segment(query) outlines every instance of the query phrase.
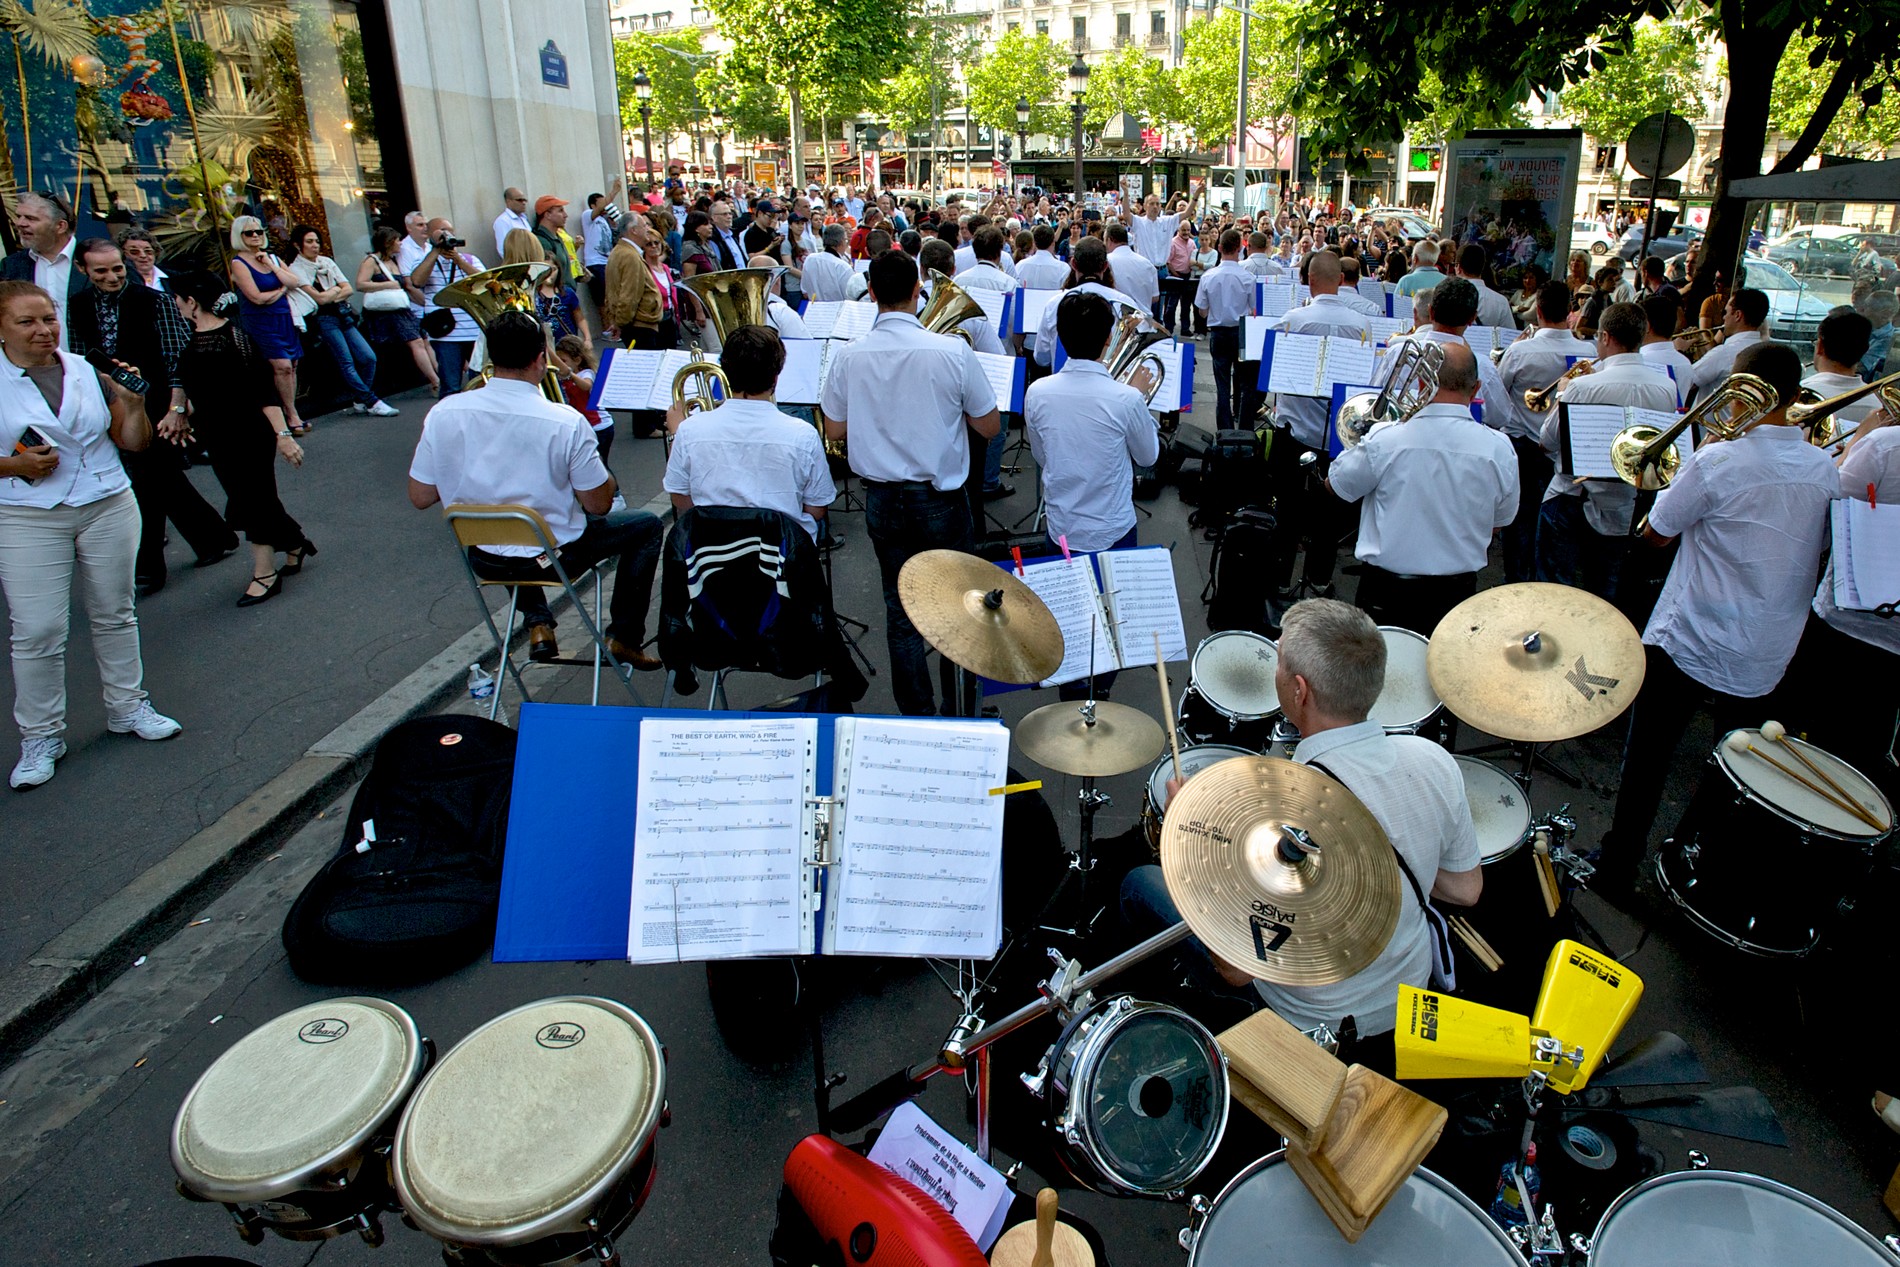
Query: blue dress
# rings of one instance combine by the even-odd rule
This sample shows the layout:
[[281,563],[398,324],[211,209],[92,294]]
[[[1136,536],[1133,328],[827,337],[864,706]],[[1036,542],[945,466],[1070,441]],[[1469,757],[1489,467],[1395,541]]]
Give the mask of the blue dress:
[[274,271],[261,273],[240,256],[238,262],[250,272],[257,289],[268,296],[272,290],[279,292],[266,303],[254,304],[239,293],[242,326],[263,356],[269,359],[301,359],[303,349],[300,336],[293,321],[288,295]]

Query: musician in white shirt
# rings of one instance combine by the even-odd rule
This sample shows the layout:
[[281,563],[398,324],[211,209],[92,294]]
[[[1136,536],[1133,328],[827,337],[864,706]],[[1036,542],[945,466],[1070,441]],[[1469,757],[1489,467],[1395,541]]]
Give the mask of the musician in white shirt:
[[1360,261],[1355,258],[1341,258],[1342,278],[1339,293],[1340,299],[1349,306],[1371,318],[1382,318],[1386,315],[1383,303],[1376,303],[1360,293],[1357,288],[1360,277]]
[[1284,271],[1280,263],[1272,254],[1268,234],[1256,231],[1249,236],[1247,252],[1240,262],[1242,268],[1261,280],[1275,280],[1283,277]]
[[1469,243],[1459,250],[1456,275],[1471,282],[1478,292],[1478,313],[1477,324],[1508,329],[1517,329],[1517,322],[1507,297],[1490,288],[1484,279],[1487,262],[1486,249],[1477,243]]
[[1827,531],[1829,503],[1841,494],[1841,478],[1828,457],[1784,416],[1799,389],[1802,366],[1792,347],[1759,340],[1743,348],[1731,368],[1763,378],[1776,390],[1779,405],[1756,427],[1735,441],[1706,444],[1689,457],[1654,503],[1643,538],[1657,547],[1679,538],[1681,546],[1644,634],[1648,661],[1640,694],[1633,706],[1612,826],[1602,843],[1592,889],[1615,900],[1633,890],[1680,740],[1698,710],[1707,707],[1717,735],[1762,721],[1764,697],[1779,683],[1801,637]]
[[1115,272],[1118,288],[1133,298],[1145,313],[1159,320],[1160,277],[1146,257],[1132,249],[1127,226],[1110,223],[1105,231],[1109,249],[1108,262]]
[[1694,363],[1688,402],[1691,406],[1717,388],[1729,376],[1741,351],[1748,347],[1762,343],[1770,309],[1768,298],[1764,292],[1749,287],[1731,290],[1723,315],[1724,339]]
[[[1106,248],[1098,238],[1084,238],[1075,245],[1071,257],[1072,276],[1068,289],[1087,290],[1142,313],[1148,311],[1128,295],[1115,288],[1118,276],[1109,266]],[[1040,366],[1053,366],[1058,339],[1056,324],[1057,302],[1051,302],[1045,308],[1035,341],[1035,359]]]
[[1649,326],[1639,353],[1644,361],[1670,376],[1676,389],[1678,410],[1686,403],[1694,363],[1674,346],[1673,335],[1680,319],[1680,293],[1673,289],[1647,296],[1641,301]]
[[[1814,373],[1803,380],[1802,386],[1824,400],[1859,389],[1864,384],[1854,369],[1865,355],[1871,339],[1872,322],[1850,306],[1842,305],[1832,310],[1820,324],[1814,350]],[[1834,411],[1836,435],[1843,438],[1851,434],[1881,404],[1876,397],[1870,395]]]
[[[1215,381],[1217,427],[1223,431],[1237,425],[1250,429],[1254,426],[1251,395],[1241,373],[1244,321],[1250,310],[1255,284],[1255,276],[1242,268],[1238,256],[1242,237],[1237,229],[1224,230],[1219,237],[1219,263],[1201,276],[1194,302],[1209,330],[1208,350]],[[1233,410],[1240,409],[1238,423]]]
[[826,225],[822,233],[823,251],[806,256],[802,265],[801,288],[806,300],[817,302],[838,302],[850,299],[856,272],[848,256],[849,231],[842,223]]
[[1534,331],[1513,341],[1504,352],[1497,370],[1504,397],[1497,407],[1501,427],[1510,439],[1518,458],[1521,502],[1519,512],[1503,533],[1503,563],[1507,584],[1531,580],[1535,573],[1540,501],[1559,492],[1581,496],[1566,476],[1553,483],[1554,459],[1540,442],[1546,415],[1529,410],[1522,402],[1526,392],[1546,389],[1566,372],[1573,360],[1594,357],[1596,346],[1573,336],[1568,326],[1571,293],[1564,282],[1545,283],[1537,294]]
[[1469,407],[1479,387],[1478,358],[1462,344],[1446,344],[1433,400],[1406,421],[1374,429],[1360,445],[1344,450],[1331,464],[1326,487],[1340,499],[1362,502],[1356,555],[1366,566],[1354,601],[1379,623],[1430,634],[1447,611],[1476,592],[1477,574],[1485,565],[1493,529],[1511,522],[1519,503],[1517,462],[1506,437],[1472,418]]
[[1158,195],[1150,194],[1143,200],[1141,214],[1135,215],[1124,205],[1120,212],[1123,223],[1127,226],[1134,251],[1148,261],[1155,274],[1155,284],[1158,290],[1160,270],[1165,268],[1170,240],[1175,234],[1183,214],[1189,214],[1206,192],[1204,185],[1179,213],[1161,214],[1161,200]]
[[1003,234],[993,225],[986,225],[973,236],[971,245],[975,258],[974,264],[957,272],[953,277],[957,284],[968,289],[983,289],[1009,293],[1019,288],[1019,281],[1001,269]]
[[1069,264],[1053,255],[1055,236],[1053,228],[1046,224],[1039,224],[1031,231],[1036,250],[1017,264],[1016,279],[1025,288],[1058,289],[1067,281],[1070,274]]

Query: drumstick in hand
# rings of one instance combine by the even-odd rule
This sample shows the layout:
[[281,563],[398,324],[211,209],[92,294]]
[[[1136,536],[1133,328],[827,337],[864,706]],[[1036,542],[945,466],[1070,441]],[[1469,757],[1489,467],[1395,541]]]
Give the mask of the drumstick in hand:
[[1763,723],[1760,729],[1764,738],[1779,745],[1795,757],[1808,769],[1837,793],[1842,800],[1849,802],[1860,811],[1862,816],[1872,821],[1873,811],[1857,798],[1852,795],[1824,770],[1811,760],[1795,745],[1787,740],[1785,727],[1777,721],[1770,720]]
[[1158,632],[1154,632],[1155,664],[1159,686],[1162,709],[1166,725],[1175,778],[1179,780],[1184,778],[1181,767],[1178,737],[1173,716],[1170,692]]

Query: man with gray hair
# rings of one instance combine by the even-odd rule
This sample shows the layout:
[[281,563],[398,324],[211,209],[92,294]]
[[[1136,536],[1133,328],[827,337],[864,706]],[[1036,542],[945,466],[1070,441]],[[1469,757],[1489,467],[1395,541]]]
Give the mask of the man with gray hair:
[[1401,297],[1409,297],[1419,290],[1434,287],[1446,279],[1446,275],[1437,268],[1441,251],[1440,243],[1426,238],[1415,244],[1412,251],[1413,269],[1398,281],[1394,293]]
[[[1337,1031],[1352,1017],[1358,1040],[1340,1056],[1390,1075],[1397,986],[1429,986],[1432,966],[1430,934],[1418,895],[1460,906],[1475,904],[1483,889],[1480,848],[1459,769],[1451,755],[1432,741],[1412,735],[1389,735],[1367,716],[1384,686],[1387,653],[1383,636],[1368,613],[1340,601],[1310,598],[1292,605],[1283,617],[1274,684],[1284,716],[1302,735],[1291,760],[1316,768],[1346,787],[1377,819],[1411,882],[1401,881],[1398,925],[1386,947],[1363,970],[1332,986],[1290,987],[1260,981],[1244,966],[1213,959],[1198,941],[1191,942],[1188,969],[1207,988],[1218,990],[1213,973],[1232,986],[1247,986],[1246,1000],[1257,1007],[1261,1001],[1298,1028],[1311,1030],[1323,1024]],[[1133,870],[1121,885],[1121,913],[1143,936],[1180,920],[1158,865]],[[1170,801],[1182,785],[1169,781]]]
[[1360,446],[1344,450],[1331,464],[1326,487],[1343,500],[1361,502],[1360,525],[1355,553],[1364,566],[1355,601],[1379,623],[1430,635],[1444,614],[1477,591],[1477,573],[1485,566],[1493,530],[1511,523],[1518,510],[1520,488],[1516,456],[1506,436],[1474,420],[1469,407],[1481,383],[1476,357],[1463,343],[1446,343],[1434,398],[1408,420],[1375,427]]
[[807,255],[802,268],[801,288],[807,300],[819,302],[836,302],[850,299],[856,274],[848,255],[849,229],[840,223],[825,225],[822,234],[823,251]]
[[77,262],[74,244],[74,214],[56,195],[28,192],[19,196],[14,213],[14,229],[24,248],[8,256],[0,267],[0,279],[34,282],[52,298],[59,321],[60,350],[68,350],[68,300],[90,287],[84,267]]

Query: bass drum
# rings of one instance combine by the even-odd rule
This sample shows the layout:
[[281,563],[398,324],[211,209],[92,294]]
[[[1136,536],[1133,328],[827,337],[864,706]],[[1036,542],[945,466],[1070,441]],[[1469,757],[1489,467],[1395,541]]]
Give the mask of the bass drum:
[[1078,1181],[1108,1195],[1175,1197],[1210,1163],[1225,1131],[1229,1106],[1226,1058],[1208,1029],[1177,1009],[1124,996],[1105,998],[1074,1016],[1046,1057],[1048,1112],[1058,1158]]
[[1357,1242],[1346,1242],[1278,1151],[1244,1168],[1213,1201],[1202,1221],[1181,1235],[1189,1251],[1188,1267],[1250,1267],[1255,1264],[1298,1264],[1302,1267],[1524,1267],[1524,1259],[1494,1222],[1451,1184],[1430,1170],[1419,1168],[1403,1184]]
[[1725,1267],[1893,1267],[1894,1259],[1875,1238],[1836,1211],[1804,1193],[1759,1176],[1715,1170],[1676,1172],[1646,1181],[1625,1193],[1608,1208],[1593,1235],[1587,1261],[1590,1267],[1675,1267],[1697,1263],[1721,1264]]

